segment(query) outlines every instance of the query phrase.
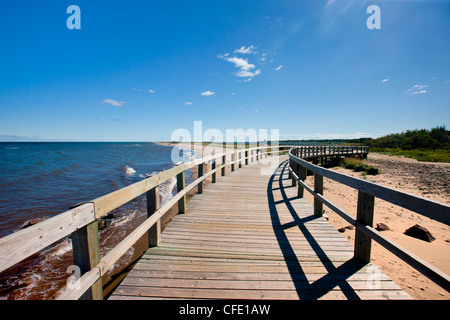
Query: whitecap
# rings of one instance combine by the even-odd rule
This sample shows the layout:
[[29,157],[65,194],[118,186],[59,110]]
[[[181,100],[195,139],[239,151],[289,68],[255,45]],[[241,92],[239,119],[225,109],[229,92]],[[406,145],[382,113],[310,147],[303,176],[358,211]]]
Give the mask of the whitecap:
[[127,175],[132,175],[137,172],[131,167],[126,166],[126,170],[125,171]]

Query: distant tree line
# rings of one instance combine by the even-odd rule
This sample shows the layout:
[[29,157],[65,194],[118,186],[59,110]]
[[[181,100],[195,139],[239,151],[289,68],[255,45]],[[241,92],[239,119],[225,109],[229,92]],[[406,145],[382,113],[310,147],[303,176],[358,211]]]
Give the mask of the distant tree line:
[[445,149],[450,150],[450,131],[444,126],[438,126],[430,130],[424,129],[407,130],[407,131],[400,133],[392,134],[374,139],[363,139],[366,141],[361,141],[363,144],[373,148],[399,148],[405,150],[412,150],[417,149],[428,150]]

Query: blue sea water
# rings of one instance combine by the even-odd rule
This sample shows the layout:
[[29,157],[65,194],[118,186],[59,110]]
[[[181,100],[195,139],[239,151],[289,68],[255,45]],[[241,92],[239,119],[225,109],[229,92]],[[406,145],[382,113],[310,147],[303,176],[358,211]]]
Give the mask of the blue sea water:
[[[171,158],[172,147],[149,143],[109,143],[37,142],[11,143],[0,143],[0,237],[11,234],[32,219],[50,217],[65,211],[75,204],[94,199],[143,179],[148,176],[170,168],[174,165]],[[60,261],[49,261],[52,256],[60,260],[72,249],[68,240],[44,252],[26,266],[30,270],[21,271],[21,275],[16,278],[8,274],[7,280],[0,284],[0,298],[33,298],[33,291],[45,284],[45,278],[54,278],[55,267]],[[104,253],[109,250],[113,239],[123,237],[128,224],[132,224],[133,220],[145,215],[145,201],[137,199],[115,211],[111,227],[101,233],[102,249]],[[175,178],[161,186],[162,203],[171,197],[175,183]],[[14,286],[22,290],[14,295]],[[188,152],[183,160],[190,161]],[[34,298],[49,298],[38,294]]]

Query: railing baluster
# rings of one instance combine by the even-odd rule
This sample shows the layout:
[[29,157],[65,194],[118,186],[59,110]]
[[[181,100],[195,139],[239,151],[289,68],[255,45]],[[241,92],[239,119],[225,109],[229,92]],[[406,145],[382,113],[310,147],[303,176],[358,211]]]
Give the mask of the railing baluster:
[[[159,186],[157,186],[147,191],[147,216],[149,217],[153,215],[160,207],[160,195]],[[159,220],[148,230],[149,247],[153,247],[161,245],[161,219],[157,219]]]
[[[177,175],[177,192],[178,192],[182,191],[185,187],[185,170]],[[180,214],[182,214],[186,213],[186,195],[184,195],[178,202],[178,213]]]
[[[374,208],[374,196],[368,194],[358,190],[357,215],[357,221],[364,225],[373,226]],[[371,243],[372,239],[357,228],[355,235],[355,240],[354,257],[359,260],[365,263],[369,263],[371,254]]]
[[[323,176],[320,175],[316,173],[314,173],[314,191],[319,194],[323,195]],[[323,204],[318,198],[314,197],[314,216],[319,217],[323,216]]]
[[226,169],[225,165],[226,163],[226,155],[223,155],[222,158],[222,166],[223,166],[221,170],[221,175],[224,176],[225,176],[226,172],[225,173]]
[[[78,267],[80,271],[80,276],[88,272],[93,268],[96,267],[100,260],[100,250],[98,228],[98,220],[95,221],[76,231],[71,235],[74,265]],[[102,281],[100,277],[80,298],[80,300],[103,300]]]
[[[204,173],[204,163],[202,163],[198,165],[198,178],[202,177]],[[198,185],[198,194],[202,194],[203,192],[203,183],[205,182],[201,181]]]
[[234,172],[235,170],[235,162],[236,154],[234,151],[231,155],[231,163],[232,161],[231,167],[231,171]]

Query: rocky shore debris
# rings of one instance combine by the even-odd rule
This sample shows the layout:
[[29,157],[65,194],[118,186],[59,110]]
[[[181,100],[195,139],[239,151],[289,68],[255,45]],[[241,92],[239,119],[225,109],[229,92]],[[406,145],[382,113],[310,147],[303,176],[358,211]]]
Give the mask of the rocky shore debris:
[[391,229],[386,225],[387,224],[382,223],[377,223],[377,225],[375,229],[378,231],[386,231]]
[[347,229],[350,230],[354,230],[354,227],[351,225],[347,225],[349,226],[343,227],[338,229],[338,231],[342,233],[346,231]]
[[406,230],[405,230],[404,234],[421,240],[429,242],[436,240],[436,238],[424,227],[417,224],[414,225]]

